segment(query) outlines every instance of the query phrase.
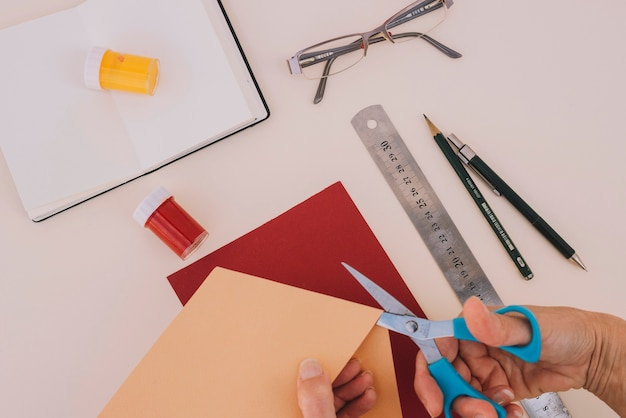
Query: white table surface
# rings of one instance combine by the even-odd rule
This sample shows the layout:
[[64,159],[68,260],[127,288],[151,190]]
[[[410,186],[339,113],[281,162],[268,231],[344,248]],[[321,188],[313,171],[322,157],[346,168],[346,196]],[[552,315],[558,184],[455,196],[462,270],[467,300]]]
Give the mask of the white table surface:
[[[269,120],[158,171],[36,225],[27,218],[3,158],[0,163],[0,417],[94,417],[182,307],[165,277],[265,222],[340,179],[429,317],[443,320],[460,312],[458,301],[350,125],[351,116],[369,104],[383,105],[505,303],[573,306],[626,317],[623,242],[626,232],[626,175],[624,129],[626,54],[622,41],[626,38],[626,2],[592,2],[557,0],[547,2],[457,1],[443,24],[432,32],[432,36],[463,53],[463,59],[451,60],[421,41],[373,47],[364,63],[330,80],[326,97],[320,105],[311,104],[316,84],[289,74],[284,60],[297,50],[331,37],[370,29],[407,4],[407,0],[286,1],[223,0],[272,112]],[[566,260],[505,200],[485,195],[536,274],[532,282],[523,281],[429,135],[421,113],[425,113],[446,133],[454,132],[477,151],[515,189],[576,249],[590,270],[585,272]],[[191,259],[183,263],[153,236],[135,224],[131,215],[138,201],[161,184],[210,231],[210,237]],[[0,28],[75,4],[77,0],[0,0]],[[591,394],[579,389],[560,395],[574,417],[613,417],[618,416]]]

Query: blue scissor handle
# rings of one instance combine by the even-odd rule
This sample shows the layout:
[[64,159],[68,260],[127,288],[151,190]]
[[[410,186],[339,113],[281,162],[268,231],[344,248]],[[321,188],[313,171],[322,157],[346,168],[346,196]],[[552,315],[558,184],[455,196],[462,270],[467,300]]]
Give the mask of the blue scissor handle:
[[[516,305],[510,305],[494,311],[500,315],[509,312],[515,312],[520,313],[527,318],[531,326],[532,335],[531,340],[528,344],[521,346],[503,346],[499,348],[510,353],[523,360],[531,363],[535,363],[539,360],[541,352],[541,336],[538,322],[534,314],[528,309],[524,307]],[[464,340],[477,341],[468,329],[464,318],[455,318],[453,322],[455,338]]]
[[482,399],[490,402],[495,409],[499,418],[506,418],[506,412],[504,408],[485,396],[470,385],[456,370],[447,359],[442,358],[428,365],[429,372],[437,382],[444,395],[444,412],[446,418],[451,418],[451,408],[454,400],[461,396],[468,396],[473,398]]

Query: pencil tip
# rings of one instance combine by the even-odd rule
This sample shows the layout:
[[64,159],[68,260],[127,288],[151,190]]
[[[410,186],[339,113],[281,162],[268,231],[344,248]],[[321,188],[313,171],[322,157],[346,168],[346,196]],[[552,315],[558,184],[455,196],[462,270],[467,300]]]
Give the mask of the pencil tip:
[[586,267],[580,258],[577,254],[574,254],[570,259],[575,262],[578,266],[582,268],[583,270],[588,271]]
[[426,115],[424,115],[426,121],[430,130],[432,135],[435,136],[441,133],[439,129],[430,121]]

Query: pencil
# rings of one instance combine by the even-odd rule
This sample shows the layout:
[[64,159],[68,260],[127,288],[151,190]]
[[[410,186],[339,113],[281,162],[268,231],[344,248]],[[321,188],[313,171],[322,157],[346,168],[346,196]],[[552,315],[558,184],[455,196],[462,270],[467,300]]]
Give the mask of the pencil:
[[435,141],[454,170],[466,189],[496,235],[521,274],[527,280],[533,279],[533,274],[530,268],[523,258],[521,254],[476,185],[440,130],[424,115],[424,116]]

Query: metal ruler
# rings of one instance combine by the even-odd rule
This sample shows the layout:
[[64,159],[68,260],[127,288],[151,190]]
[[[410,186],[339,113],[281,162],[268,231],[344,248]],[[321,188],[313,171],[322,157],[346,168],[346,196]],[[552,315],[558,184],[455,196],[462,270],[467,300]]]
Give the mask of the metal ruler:
[[[380,105],[373,105],[362,110],[353,117],[352,124],[371,156],[404,209],[452,288],[462,303],[471,296],[478,296],[486,305],[503,305],[502,301],[488,279],[474,256],[405,144]],[[529,417],[534,418],[559,417],[572,418],[557,393],[547,393],[537,398],[524,400],[521,403]]]

